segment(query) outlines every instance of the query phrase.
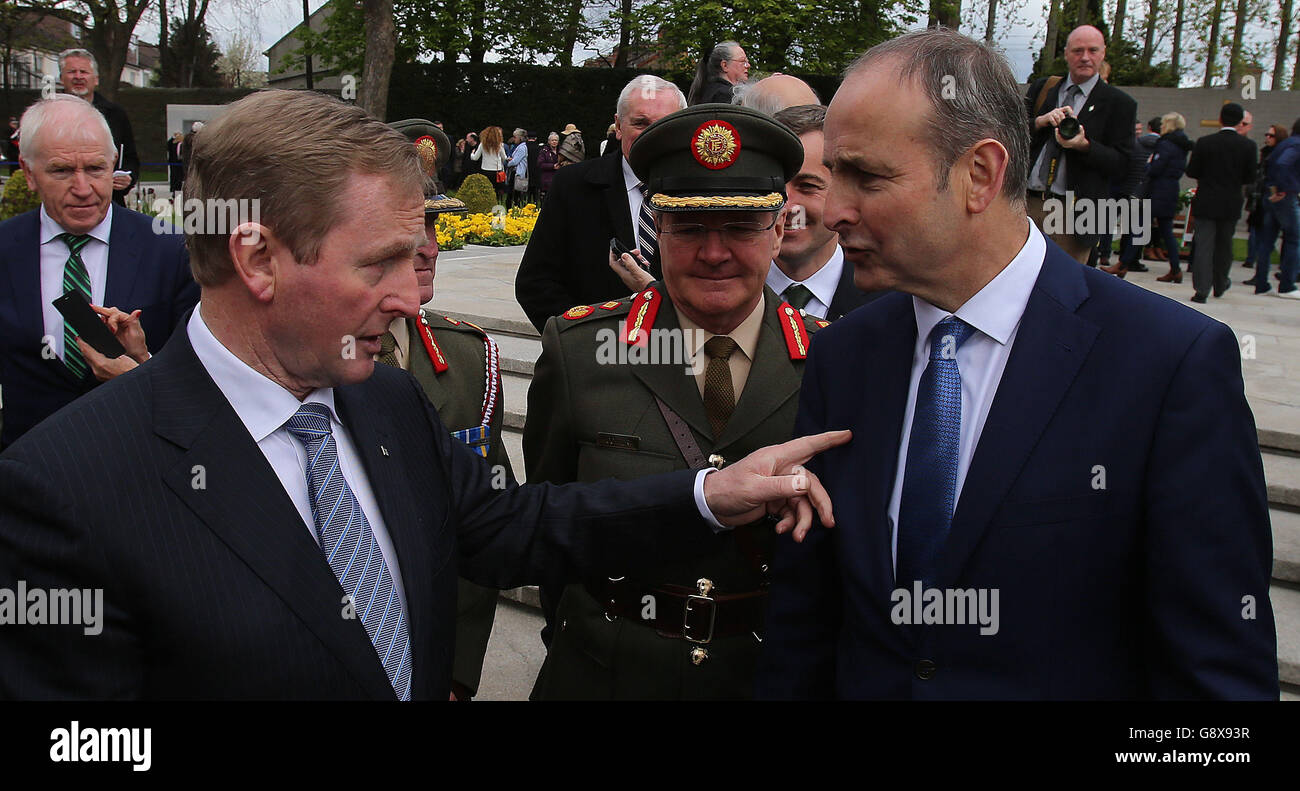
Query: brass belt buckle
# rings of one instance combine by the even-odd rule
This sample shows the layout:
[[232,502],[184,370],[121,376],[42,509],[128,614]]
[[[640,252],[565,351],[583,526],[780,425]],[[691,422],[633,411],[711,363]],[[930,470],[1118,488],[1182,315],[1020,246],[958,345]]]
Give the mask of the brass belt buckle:
[[[688,596],[685,606],[682,635],[685,640],[698,644],[706,644],[711,641],[716,621],[716,603],[709,595],[714,584],[708,578],[702,578],[697,581],[698,595],[694,594]],[[694,613],[707,611],[707,628],[693,627],[692,618]],[[696,636],[702,632],[703,636]]]

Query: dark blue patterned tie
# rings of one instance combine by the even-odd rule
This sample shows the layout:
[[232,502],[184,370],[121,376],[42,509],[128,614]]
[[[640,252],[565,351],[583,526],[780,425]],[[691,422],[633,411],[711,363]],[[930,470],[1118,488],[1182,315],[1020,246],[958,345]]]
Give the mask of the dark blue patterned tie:
[[315,523],[321,548],[345,593],[351,596],[356,615],[360,617],[399,699],[409,701],[412,668],[408,628],[398,592],[366,517],[339,468],[336,442],[332,435],[329,409],[322,404],[309,403],[303,405],[285,424],[290,433],[304,445],[308,456],[307,479]]
[[961,420],[961,383],[956,356],[957,350],[975,330],[957,317],[950,316],[937,324],[931,332],[929,361],[920,379],[905,468],[897,531],[896,585],[910,589],[914,580],[922,580],[926,588],[934,581],[936,558],[948,534],[955,504]]

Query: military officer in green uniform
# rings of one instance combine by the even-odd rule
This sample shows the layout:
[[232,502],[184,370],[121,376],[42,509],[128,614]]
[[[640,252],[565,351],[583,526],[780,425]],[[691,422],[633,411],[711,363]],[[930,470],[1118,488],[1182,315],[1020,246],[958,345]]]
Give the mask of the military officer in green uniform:
[[[564,482],[636,477],[677,469],[720,465],[792,436],[803,364],[813,334],[824,322],[801,316],[763,283],[781,241],[785,185],[804,160],[799,138],[766,115],[734,106],[708,104],[673,113],[648,127],[630,150],[629,164],[647,188],[645,200],[664,277],[626,299],[575,307],[547,322],[530,392],[523,448],[529,481]],[[770,523],[762,522],[722,534],[713,553],[632,579],[615,567],[582,584],[543,587],[548,610],[548,654],[533,692],[533,699],[738,699],[750,697],[765,608]]]
[[[406,369],[416,378],[452,435],[468,444],[489,461],[503,486],[514,477],[500,433],[504,406],[497,345],[485,331],[475,325],[436,314],[422,307],[418,318],[396,319],[382,338],[381,353],[377,361]],[[391,126],[412,139],[431,182],[425,201],[425,226],[428,243],[416,249],[415,264],[422,305],[431,301],[438,248],[436,225],[439,214],[467,210],[462,201],[440,194],[435,176],[452,151],[446,133],[422,118],[392,122]],[[459,580],[453,683],[453,695],[462,701],[477,693],[484,656],[493,625],[498,591]]]

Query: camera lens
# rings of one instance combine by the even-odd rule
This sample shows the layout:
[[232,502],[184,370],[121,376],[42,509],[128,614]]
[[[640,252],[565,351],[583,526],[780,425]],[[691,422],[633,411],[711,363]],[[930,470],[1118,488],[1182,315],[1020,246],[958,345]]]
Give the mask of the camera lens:
[[1081,126],[1077,118],[1071,116],[1067,116],[1058,124],[1057,129],[1062,139],[1071,139],[1081,132]]

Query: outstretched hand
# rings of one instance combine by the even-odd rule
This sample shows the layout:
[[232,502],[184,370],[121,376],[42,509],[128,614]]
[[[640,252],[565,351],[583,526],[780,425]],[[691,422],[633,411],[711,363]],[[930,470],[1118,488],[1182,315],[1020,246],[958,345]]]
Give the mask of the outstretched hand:
[[704,478],[704,494],[707,505],[719,522],[729,526],[751,523],[767,514],[779,515],[775,530],[781,534],[793,529],[795,541],[802,541],[811,527],[814,508],[823,525],[833,528],[834,520],[829,496],[817,477],[803,466],[817,453],[846,443],[853,437],[849,430],[840,430],[798,438],[779,445],[764,447],[748,455],[740,461]]

